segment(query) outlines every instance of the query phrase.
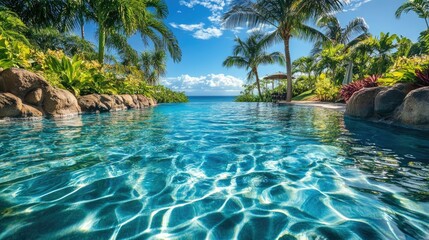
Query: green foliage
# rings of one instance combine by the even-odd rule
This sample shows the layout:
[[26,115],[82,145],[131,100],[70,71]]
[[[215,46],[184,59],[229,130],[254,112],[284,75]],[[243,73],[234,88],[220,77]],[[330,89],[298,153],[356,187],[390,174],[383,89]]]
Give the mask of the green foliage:
[[395,63],[383,77],[377,81],[382,85],[387,86],[391,86],[399,82],[404,83],[416,83],[417,81],[416,70],[423,70],[429,66],[429,55],[422,55],[424,56],[419,56],[408,58],[403,57],[398,59]]
[[310,78],[306,76],[301,75],[294,81],[293,86],[293,95],[296,96],[308,91],[309,90],[314,89],[315,85],[315,78]]
[[157,85],[159,80],[160,76],[164,76],[166,73],[166,57],[165,52],[161,51],[156,51],[154,52],[143,52],[141,55],[141,67],[144,73],[144,76],[148,83],[152,84],[153,85]]
[[[183,102],[188,101],[184,93],[178,93],[161,86],[149,86],[147,75],[137,66],[131,66],[120,64],[108,65],[110,64],[101,65],[99,62],[92,60],[96,58],[94,48],[90,43],[76,36],[61,32],[54,28],[34,28],[29,31],[17,15],[12,12],[6,11],[0,8],[0,19],[2,23],[0,27],[0,68],[6,68],[15,67],[26,68],[42,75],[54,86],[67,89],[77,96],[94,93],[103,94],[140,94],[154,98],[161,102]],[[159,77],[165,73],[165,52],[157,48],[151,68],[154,75],[151,83],[158,81]],[[34,7],[31,1],[22,1],[18,7]],[[152,5],[161,2],[156,0],[150,2],[142,1],[146,4]],[[0,7],[5,3],[14,3],[0,0]],[[22,33],[27,32],[31,42]],[[171,38],[169,42],[175,42]],[[52,0],[51,4],[56,5]]]
[[60,50],[64,52],[68,56],[80,55],[87,59],[96,59],[96,53],[93,44],[79,37],[72,34],[64,33],[59,32],[56,28],[44,28],[42,29],[31,29],[28,33],[28,37],[32,45],[36,47],[39,51],[45,52],[48,50]]
[[27,39],[22,33],[28,29],[25,25],[17,15],[13,12],[3,9],[0,8],[0,35],[4,38],[10,41],[18,41],[23,43],[24,44],[28,45],[29,43]]
[[290,52],[290,39],[297,38],[312,40],[318,40],[323,38],[323,34],[313,27],[305,24],[310,20],[314,20],[314,16],[320,16],[342,9],[343,2],[339,0],[300,1],[293,0],[289,1],[267,0],[257,0],[255,1],[234,1],[234,6],[227,12],[223,16],[225,27],[235,28],[240,26],[255,27],[259,27],[262,23],[275,28],[270,34],[271,39],[270,43],[277,41],[283,42],[285,55],[286,65],[287,83],[288,87],[287,92],[287,101],[291,101],[292,97],[292,66]]
[[335,101],[338,99],[340,88],[333,83],[329,78],[327,78],[325,74],[321,74],[318,78],[315,85],[315,92],[319,100],[324,101]]
[[155,86],[154,85],[153,96],[157,101],[159,103],[163,103],[182,102],[187,102],[189,101],[187,96],[186,96],[184,92],[176,92],[169,89],[163,86],[159,85]]
[[31,49],[27,45],[20,41],[9,40],[1,35],[0,36],[0,68],[21,67],[29,67],[30,65],[29,58]]
[[257,32],[253,33],[244,41],[237,37],[235,40],[236,44],[233,51],[233,55],[226,58],[223,63],[223,67],[230,67],[234,66],[244,68],[248,71],[247,76],[248,83],[249,82],[255,81],[258,92],[259,98],[262,99],[262,94],[260,80],[259,76],[258,69],[261,64],[273,64],[275,63],[284,64],[284,56],[279,52],[267,53],[266,50],[269,45],[270,41],[270,37]]
[[54,56],[48,56],[46,60],[46,64],[50,71],[57,75],[60,80],[61,85],[68,90],[72,91],[76,96],[80,95],[81,90],[85,88],[85,86],[89,80],[90,76],[87,72],[83,71],[82,67],[83,61],[78,59],[77,55],[71,59],[65,55],[59,59]]
[[235,102],[261,102],[261,98],[259,98],[259,96],[251,94],[242,94],[240,95],[235,98]]
[[338,77],[337,78],[338,73],[344,68],[343,64],[342,64],[345,59],[347,56],[345,53],[345,45],[341,44],[326,44],[325,47],[324,45],[320,54],[320,60],[318,63],[318,68],[321,69],[326,69],[327,74],[331,77],[330,78],[338,82],[342,81],[343,80]]

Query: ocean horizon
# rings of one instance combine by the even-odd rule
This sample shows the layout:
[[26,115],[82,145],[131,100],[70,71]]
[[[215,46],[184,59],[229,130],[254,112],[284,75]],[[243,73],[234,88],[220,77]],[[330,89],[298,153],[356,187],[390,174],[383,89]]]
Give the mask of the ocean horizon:
[[237,96],[188,96],[190,102],[234,102],[234,101]]

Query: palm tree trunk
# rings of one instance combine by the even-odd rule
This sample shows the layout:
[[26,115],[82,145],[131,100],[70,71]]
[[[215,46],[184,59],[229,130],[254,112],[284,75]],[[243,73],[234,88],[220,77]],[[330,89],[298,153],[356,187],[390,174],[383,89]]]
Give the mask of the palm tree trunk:
[[256,80],[258,91],[259,98],[262,99],[261,89],[260,86],[260,82],[257,69],[255,69],[253,70],[255,74]]
[[428,19],[426,18],[424,18],[427,28],[427,30],[429,30],[429,26]]
[[85,39],[85,33],[84,24],[82,24],[80,25],[81,33],[81,37],[84,41]]
[[104,62],[105,47],[106,35],[106,31],[104,27],[105,26],[100,25],[99,28],[99,44],[98,49],[99,47],[98,60],[100,64],[103,64]]
[[287,102],[291,102],[292,98],[292,69],[290,51],[290,41],[289,43],[290,37],[288,36],[284,36],[283,38],[285,51],[286,65],[287,83],[287,95],[286,100]]
[[79,22],[81,33],[81,37],[84,41],[85,37],[85,31],[84,27],[85,21],[83,14],[81,13],[79,17]]

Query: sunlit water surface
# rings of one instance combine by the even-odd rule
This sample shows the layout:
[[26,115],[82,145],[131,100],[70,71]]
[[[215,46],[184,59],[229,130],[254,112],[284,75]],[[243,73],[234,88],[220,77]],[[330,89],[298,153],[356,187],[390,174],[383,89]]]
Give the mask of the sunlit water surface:
[[205,100],[194,98],[194,102],[186,104],[168,104],[145,110],[88,115],[66,120],[21,121],[0,123],[0,239],[261,239],[429,239],[429,133],[421,133],[345,120],[341,112],[313,107],[292,107],[267,104],[226,102],[221,99]]

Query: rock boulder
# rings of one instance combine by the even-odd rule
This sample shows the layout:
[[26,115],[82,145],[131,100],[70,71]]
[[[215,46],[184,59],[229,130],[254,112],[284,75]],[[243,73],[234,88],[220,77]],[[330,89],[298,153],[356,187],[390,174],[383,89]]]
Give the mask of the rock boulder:
[[371,88],[364,88],[354,93],[347,103],[346,111],[346,115],[359,118],[371,118],[374,114],[375,97],[376,97],[378,93],[384,89],[383,87],[373,87]]
[[429,87],[423,87],[412,91],[405,97],[404,101],[401,105],[396,112],[394,117],[394,121],[402,125],[407,125],[411,126],[420,125],[424,125],[429,126]]
[[127,94],[123,94],[125,95],[119,95],[122,97],[124,105],[129,109],[132,108],[136,108],[136,104],[135,104],[132,96]]
[[395,109],[401,105],[406,95],[407,94],[398,89],[394,88],[389,88],[391,89],[385,89],[379,92],[375,98],[375,104],[374,109],[377,115],[382,116],[387,116],[391,114]]
[[0,93],[0,118],[9,117],[20,117],[22,112],[23,105],[21,99],[10,93]]
[[41,87],[30,92],[25,96],[24,101],[30,104],[35,105],[37,106],[41,104],[43,99],[43,89],[42,91]]
[[68,91],[61,89],[57,89],[52,87],[48,87],[45,93],[45,97],[43,103],[43,109],[48,116],[55,117],[60,117],[77,115],[81,113],[81,109],[76,98],[73,94]]
[[50,85],[39,75],[23,69],[14,68],[10,68],[1,72],[0,77],[0,92],[9,92],[22,99],[30,92],[40,88],[46,88]]

